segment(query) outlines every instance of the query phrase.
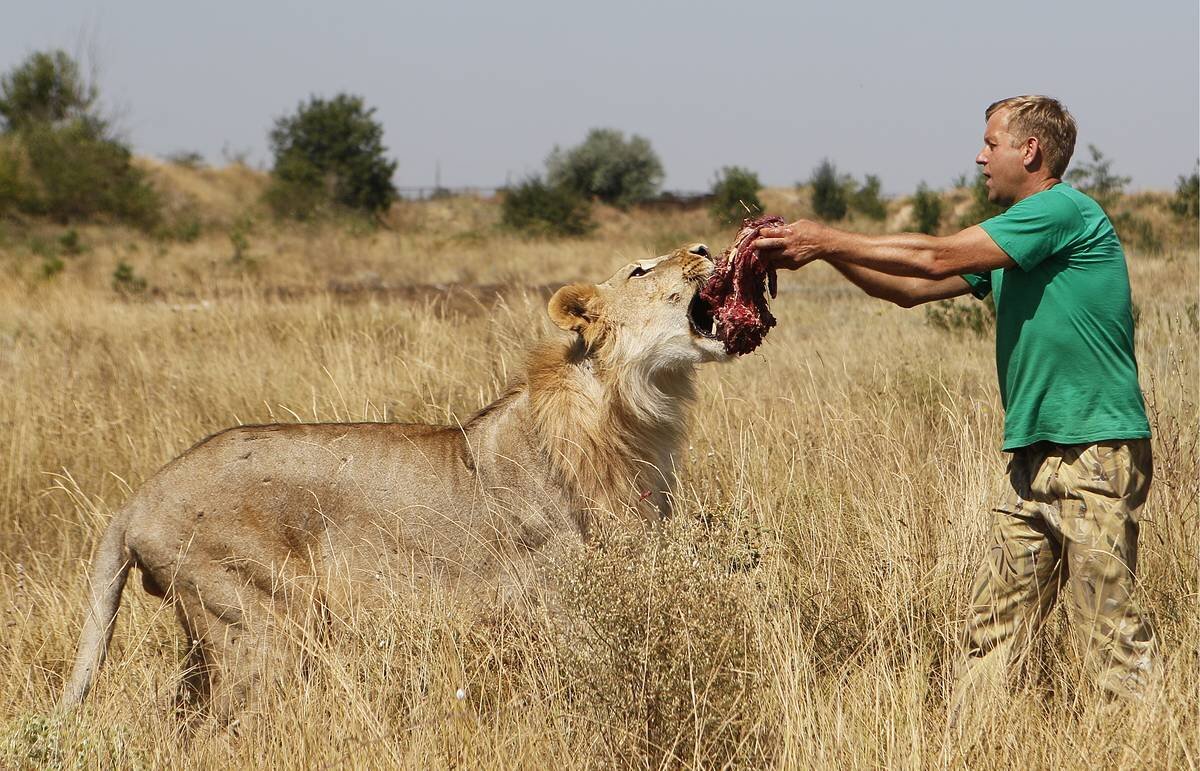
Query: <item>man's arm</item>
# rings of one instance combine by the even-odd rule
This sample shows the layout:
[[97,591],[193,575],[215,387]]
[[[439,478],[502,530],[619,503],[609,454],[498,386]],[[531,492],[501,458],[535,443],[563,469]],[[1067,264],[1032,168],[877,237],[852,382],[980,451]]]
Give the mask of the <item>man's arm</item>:
[[901,307],[910,308],[927,302],[959,296],[971,291],[970,285],[961,276],[952,276],[948,278],[937,280],[891,275],[850,263],[831,261],[830,264],[849,280],[870,296],[889,301]]
[[845,232],[813,222],[801,220],[785,226],[764,229],[753,246],[778,268],[797,268],[816,258],[822,258],[836,265],[852,265],[891,275],[938,281],[968,273],[1011,267],[1016,264],[978,224],[950,236],[938,237],[912,233],[872,236]]

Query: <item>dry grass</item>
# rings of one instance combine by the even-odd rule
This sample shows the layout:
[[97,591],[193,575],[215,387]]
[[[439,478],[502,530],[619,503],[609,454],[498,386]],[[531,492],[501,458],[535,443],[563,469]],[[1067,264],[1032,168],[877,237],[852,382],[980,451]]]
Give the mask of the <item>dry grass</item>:
[[[249,261],[230,263],[230,240],[219,230],[189,244],[161,244],[118,229],[80,229],[87,251],[47,282],[24,245],[9,240],[0,262],[9,279],[0,290],[0,419],[4,459],[0,482],[0,767],[584,767],[1013,768],[1195,767],[1200,761],[1200,529],[1197,516],[1197,251],[1131,257],[1143,381],[1153,405],[1157,474],[1143,529],[1142,598],[1155,614],[1168,665],[1162,700],[1122,716],[1105,716],[1077,669],[1061,614],[1044,630],[1040,670],[992,713],[986,732],[969,745],[943,739],[950,659],[988,508],[1002,492],[1001,416],[989,340],[933,328],[921,312],[893,309],[859,294],[821,264],[787,277],[775,309],[782,322],[758,355],[705,372],[675,520],[647,545],[617,535],[562,572],[571,623],[565,630],[540,619],[479,617],[459,608],[396,602],[339,626],[305,677],[283,677],[237,739],[209,726],[187,736],[171,711],[184,645],[171,612],[130,582],[110,659],[87,706],[66,720],[49,716],[78,634],[86,560],[108,516],[138,483],[200,436],[237,422],[368,419],[445,422],[493,399],[532,340],[548,334],[544,286],[606,275],[616,262],[699,238],[720,245],[731,235],[695,212],[650,217],[608,211],[595,237],[575,242],[528,242],[493,232],[494,207],[478,201],[400,206],[389,232],[256,225],[249,234]],[[123,259],[150,283],[145,296],[122,296],[109,286],[113,268]],[[794,216],[801,202],[780,197],[771,210]]]

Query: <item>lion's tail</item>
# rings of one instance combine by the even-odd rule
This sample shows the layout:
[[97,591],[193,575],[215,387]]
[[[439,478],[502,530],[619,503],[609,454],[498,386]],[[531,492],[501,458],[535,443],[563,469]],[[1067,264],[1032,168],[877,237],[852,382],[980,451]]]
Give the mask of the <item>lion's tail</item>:
[[90,596],[72,673],[63,693],[60,706],[68,709],[81,703],[91,688],[94,677],[105,659],[122,593],[132,562],[132,557],[125,543],[127,516],[119,513],[108,526],[94,557],[90,579]]

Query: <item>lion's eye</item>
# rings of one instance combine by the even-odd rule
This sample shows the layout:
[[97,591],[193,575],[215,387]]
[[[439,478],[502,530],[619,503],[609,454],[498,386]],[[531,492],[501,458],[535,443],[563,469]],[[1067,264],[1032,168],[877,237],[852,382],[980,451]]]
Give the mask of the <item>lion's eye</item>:
[[638,266],[631,272],[628,278],[632,278],[641,276],[646,275],[649,271],[645,269],[640,266]]

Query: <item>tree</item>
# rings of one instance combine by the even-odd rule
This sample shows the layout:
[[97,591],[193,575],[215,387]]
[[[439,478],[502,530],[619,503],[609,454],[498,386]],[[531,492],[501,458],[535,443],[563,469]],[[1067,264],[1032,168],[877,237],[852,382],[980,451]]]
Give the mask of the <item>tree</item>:
[[1080,162],[1066,176],[1066,180],[1078,189],[1092,197],[1107,211],[1115,204],[1124,191],[1124,187],[1131,181],[1130,177],[1118,175],[1112,172],[1112,160],[1108,158],[1093,144],[1089,144],[1088,148],[1091,158],[1090,162]]
[[756,174],[742,167],[731,166],[720,169],[714,181],[712,192],[713,200],[709,207],[713,218],[722,223],[736,223],[749,216],[753,216],[762,211],[763,207],[758,195],[761,185]]
[[329,205],[370,213],[386,209],[397,196],[391,179],[397,164],[385,157],[386,149],[382,143],[383,129],[373,117],[375,109],[366,107],[362,98],[342,93],[329,100],[313,97],[306,103],[301,103],[293,115],[278,118],[268,137],[274,156],[271,185],[267,192],[268,203],[281,215],[304,218]]
[[810,180],[812,191],[812,204],[816,216],[826,221],[838,221],[844,218],[847,212],[847,199],[843,180],[839,178],[836,167],[827,157],[816,167]]
[[854,209],[865,216],[875,220],[882,220],[886,218],[886,208],[881,196],[881,181],[877,175],[867,175],[864,182],[853,195],[850,202]]
[[159,223],[161,203],[141,172],[132,165],[132,155],[127,145],[113,134],[107,122],[95,108],[97,89],[83,80],[78,64],[62,51],[32,53],[27,59],[0,79],[0,116],[6,136],[5,158],[0,159],[0,209],[13,208],[28,214],[49,216],[64,223],[107,215],[148,229]]
[[913,209],[912,217],[915,231],[932,235],[938,233],[942,210],[941,199],[937,192],[930,189],[925,183],[921,182],[912,201]]
[[615,129],[600,128],[590,130],[584,141],[576,147],[566,150],[555,147],[546,161],[547,180],[551,186],[570,189],[585,197],[592,197],[622,208],[652,198],[658,191],[664,176],[663,165],[647,139],[634,134],[627,141],[621,131]]
[[58,124],[90,116],[97,96],[95,87],[84,82],[78,64],[61,49],[47,52],[35,52],[19,65],[0,79],[0,113],[6,133],[37,124]]

